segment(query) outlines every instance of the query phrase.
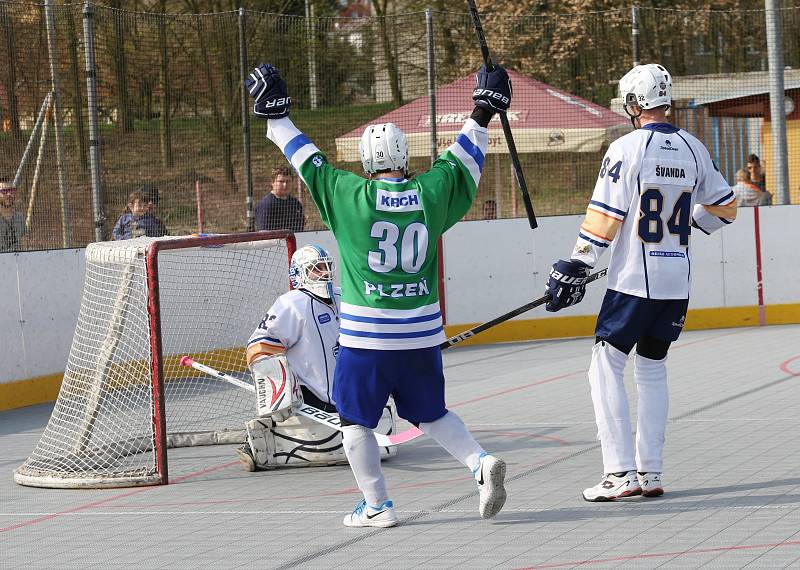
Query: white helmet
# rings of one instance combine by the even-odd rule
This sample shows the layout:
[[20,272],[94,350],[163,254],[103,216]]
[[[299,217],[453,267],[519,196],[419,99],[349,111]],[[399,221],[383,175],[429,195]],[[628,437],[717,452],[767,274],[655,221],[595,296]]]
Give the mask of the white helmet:
[[651,109],[663,105],[672,106],[672,78],[668,71],[662,66],[658,64],[635,65],[619,82],[619,92],[626,110],[628,106],[634,104],[644,109]]
[[381,171],[396,170],[406,170],[408,162],[408,144],[405,134],[393,123],[368,125],[362,136],[359,147],[363,168],[367,174],[374,174]]
[[294,289],[304,289],[315,295],[327,299],[333,299],[333,286],[334,264],[333,258],[320,245],[313,244],[301,248],[295,251],[291,259],[289,274],[291,284]]

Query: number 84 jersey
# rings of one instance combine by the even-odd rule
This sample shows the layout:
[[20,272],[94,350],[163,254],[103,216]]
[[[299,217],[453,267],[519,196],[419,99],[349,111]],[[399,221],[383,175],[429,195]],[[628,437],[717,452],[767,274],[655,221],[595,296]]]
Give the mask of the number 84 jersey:
[[714,164],[705,146],[691,134],[669,124],[649,124],[622,137],[611,144],[603,160],[594,191],[571,258],[583,261],[593,267],[606,248],[611,250],[608,277],[609,289],[640,297],[658,299],[685,299],[689,297],[691,266],[690,239],[693,228],[708,234],[713,230],[693,222],[694,218],[707,219],[710,213],[720,215],[713,219],[723,222],[719,226],[729,223],[727,214],[735,218],[735,197],[731,189]]

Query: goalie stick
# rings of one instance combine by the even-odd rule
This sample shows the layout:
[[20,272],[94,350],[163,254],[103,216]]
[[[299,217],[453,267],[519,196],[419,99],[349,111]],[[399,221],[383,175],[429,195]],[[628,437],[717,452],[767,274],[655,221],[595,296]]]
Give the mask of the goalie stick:
[[[438,346],[443,350],[460,343],[488,329],[513,318],[521,314],[546,303],[550,300],[550,295],[546,294],[540,298],[519,307],[494,319],[476,326],[460,333],[444,341]],[[608,269],[605,268],[587,277],[586,284],[606,276]]]
[[[536,229],[538,226],[530,196],[524,176],[506,112],[499,113],[502,127],[514,170],[523,200],[529,224],[531,229]],[[468,0],[470,12],[479,43],[485,65],[487,71],[491,72],[494,68],[484,34],[475,2],[475,0]]]
[[[181,366],[190,367],[242,389],[255,393],[255,387],[251,384],[235,377],[198,362],[187,356],[183,356],[180,361]],[[297,414],[338,431],[342,431],[339,414],[326,412],[308,404],[304,403],[302,407],[294,410]],[[373,432],[379,447],[392,447],[420,437],[423,433],[419,428],[413,427],[403,432],[387,435]]]

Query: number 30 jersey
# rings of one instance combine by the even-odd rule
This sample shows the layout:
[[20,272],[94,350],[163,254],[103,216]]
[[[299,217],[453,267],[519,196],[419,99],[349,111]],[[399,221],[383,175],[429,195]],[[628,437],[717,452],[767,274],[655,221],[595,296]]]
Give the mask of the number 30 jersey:
[[735,198],[733,192],[714,164],[705,146],[692,135],[671,124],[649,124],[622,137],[611,144],[603,160],[594,191],[571,258],[593,266],[606,249],[611,248],[608,277],[609,289],[640,297],[658,299],[685,299],[689,297],[691,269],[690,240],[693,227],[707,234],[735,218]]
[[456,140],[435,162],[431,169],[411,179],[366,179],[353,173],[332,167],[317,147],[286,118],[269,121],[267,137],[276,143],[306,184],[326,226],[331,229],[339,245],[342,293],[340,344],[347,347],[384,350],[399,350],[425,348],[440,344],[444,339],[438,292],[438,266],[437,241],[442,234],[464,216],[474,200],[488,144],[488,131],[471,119],[467,120]]

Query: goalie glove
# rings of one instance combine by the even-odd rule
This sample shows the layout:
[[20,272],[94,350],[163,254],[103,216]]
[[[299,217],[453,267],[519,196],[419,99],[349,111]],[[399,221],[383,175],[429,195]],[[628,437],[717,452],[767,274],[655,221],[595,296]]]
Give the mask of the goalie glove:
[[245,85],[251,96],[255,99],[254,112],[257,116],[269,119],[278,119],[288,116],[291,105],[291,99],[288,95],[286,84],[276,68],[269,64],[262,63],[252,71],[245,81]]
[[573,260],[566,261],[560,260],[552,265],[549,277],[546,292],[550,299],[546,306],[546,311],[555,312],[578,303],[582,300],[585,294],[586,280],[590,273],[590,267],[581,261]]
[[284,421],[294,415],[294,410],[304,404],[299,382],[290,368],[284,355],[258,359],[250,367],[254,379],[257,408],[257,412],[260,417],[270,417],[277,422]]
[[493,113],[502,112],[506,112],[510,106],[512,95],[512,88],[511,81],[505,69],[496,64],[491,72],[486,71],[485,63],[476,75],[476,85],[472,97],[475,102],[475,105]]

